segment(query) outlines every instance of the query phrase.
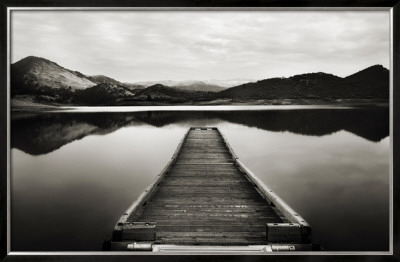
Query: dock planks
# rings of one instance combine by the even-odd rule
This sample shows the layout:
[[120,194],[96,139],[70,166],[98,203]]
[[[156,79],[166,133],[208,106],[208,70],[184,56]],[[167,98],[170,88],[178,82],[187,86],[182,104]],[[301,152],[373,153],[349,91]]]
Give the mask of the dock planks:
[[151,198],[147,200],[139,212],[134,212],[128,216],[127,222],[156,222],[157,227],[155,244],[195,245],[257,245],[266,243],[266,223],[283,223],[282,215],[267,202],[244,175],[235,163],[234,159],[218,129],[209,129],[190,129],[183,142],[175,162],[165,174],[153,193]]

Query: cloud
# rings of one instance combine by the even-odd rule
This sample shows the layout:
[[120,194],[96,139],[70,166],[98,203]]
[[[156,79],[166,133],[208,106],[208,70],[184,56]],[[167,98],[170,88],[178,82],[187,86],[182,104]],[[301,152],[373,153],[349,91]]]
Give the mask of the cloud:
[[248,12],[162,11],[12,11],[12,63],[30,55],[34,55],[47,58],[65,67],[87,74],[103,74],[124,81],[175,79],[235,79],[239,78],[256,79],[278,76],[288,76],[300,73],[322,71],[344,76],[348,75],[373,64],[389,65],[389,12],[266,12],[256,11]]

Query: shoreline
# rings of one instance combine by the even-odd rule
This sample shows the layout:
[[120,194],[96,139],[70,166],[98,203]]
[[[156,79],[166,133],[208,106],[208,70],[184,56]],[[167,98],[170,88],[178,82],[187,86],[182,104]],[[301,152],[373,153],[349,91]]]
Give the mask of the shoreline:
[[[335,100],[305,99],[279,99],[269,100],[265,99],[253,100],[224,100],[200,101],[181,103],[170,103],[162,101],[154,102],[141,102],[133,104],[126,104],[122,103],[118,104],[92,105],[53,104],[48,104],[35,102],[30,99],[11,99],[10,107],[10,112],[85,112],[83,111],[93,112],[97,109],[102,108],[105,112],[104,108],[108,108],[112,111],[117,112],[116,108],[127,108],[122,111],[130,111],[129,108],[136,108],[142,111],[147,108],[156,108],[163,109],[167,108],[171,110],[183,108],[189,111],[192,107],[196,107],[196,110],[202,110],[202,108],[206,110],[218,110],[219,106],[223,111],[225,107],[254,107],[255,110],[263,110],[262,107],[271,108],[278,110],[295,107],[312,109],[309,107],[331,108],[351,108],[374,107],[389,107],[389,101],[374,99],[339,99]],[[241,110],[238,108],[232,108],[229,110]]]

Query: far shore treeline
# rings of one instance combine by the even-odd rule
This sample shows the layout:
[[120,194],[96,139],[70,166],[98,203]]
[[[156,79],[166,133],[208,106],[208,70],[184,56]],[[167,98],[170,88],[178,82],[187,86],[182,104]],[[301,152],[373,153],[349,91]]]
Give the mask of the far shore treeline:
[[34,104],[55,105],[90,105],[94,106],[117,105],[177,105],[182,104],[189,105],[250,104],[318,104],[341,103],[389,103],[389,70],[380,65],[374,65],[344,78],[323,72],[301,74],[286,78],[270,78],[229,87],[221,86],[200,81],[194,81],[168,86],[158,83],[147,86],[140,83],[123,83],[103,75],[91,76],[67,69],[53,62],[43,58],[29,56],[11,65],[11,90],[12,106],[18,106],[22,107]]

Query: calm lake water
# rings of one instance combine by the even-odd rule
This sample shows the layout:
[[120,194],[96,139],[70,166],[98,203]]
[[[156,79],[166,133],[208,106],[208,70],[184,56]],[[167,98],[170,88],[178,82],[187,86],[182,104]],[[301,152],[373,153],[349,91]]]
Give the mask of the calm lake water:
[[79,112],[30,114],[12,113],[11,132],[11,251],[98,251],[121,215],[168,162],[188,127],[193,126],[216,126],[222,131],[238,156],[250,169],[295,210],[311,224],[313,232],[313,242],[321,244],[327,251],[387,251],[389,247],[389,110],[385,108],[341,109],[294,109],[289,110],[225,111],[157,111],[90,113]]

